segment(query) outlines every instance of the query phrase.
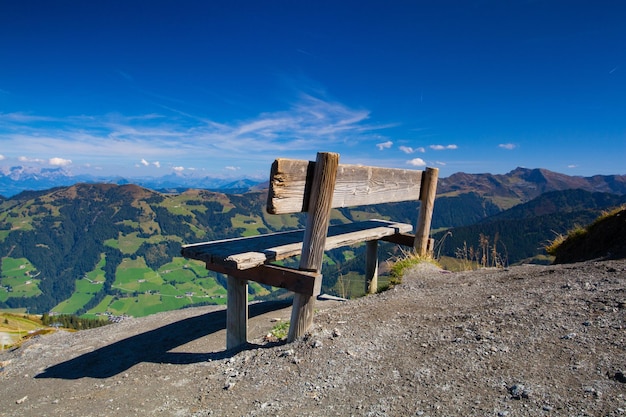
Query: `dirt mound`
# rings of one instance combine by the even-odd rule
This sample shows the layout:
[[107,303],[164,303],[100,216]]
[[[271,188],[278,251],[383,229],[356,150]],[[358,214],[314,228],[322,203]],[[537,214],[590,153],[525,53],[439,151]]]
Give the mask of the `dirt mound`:
[[262,339],[277,318],[287,318],[290,310],[282,305],[252,305],[250,336],[255,342],[240,352],[224,352],[224,310],[201,308],[166,313],[76,333],[61,332],[29,341],[21,349],[0,354],[3,370],[0,374],[0,416],[329,416],[486,415],[501,416],[594,415],[615,416],[626,414],[626,260],[545,266],[525,266],[450,274],[424,263],[404,276],[404,284],[384,293],[347,302],[319,303],[313,330],[307,337],[292,344],[269,343]]

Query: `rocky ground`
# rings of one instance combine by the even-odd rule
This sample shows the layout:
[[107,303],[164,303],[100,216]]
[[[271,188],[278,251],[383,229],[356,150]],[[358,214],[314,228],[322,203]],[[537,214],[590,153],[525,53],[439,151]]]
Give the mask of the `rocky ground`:
[[262,339],[278,318],[287,319],[290,311],[282,305],[254,305],[251,310],[251,345],[239,352],[225,352],[224,311],[202,308],[164,313],[78,333],[61,332],[29,341],[16,350],[0,354],[0,416],[412,416],[478,415],[483,416],[626,416],[626,260],[548,266],[522,266],[451,274],[424,263],[408,272],[402,285],[384,293],[348,302],[319,302],[313,329],[307,337],[292,344],[274,343]]

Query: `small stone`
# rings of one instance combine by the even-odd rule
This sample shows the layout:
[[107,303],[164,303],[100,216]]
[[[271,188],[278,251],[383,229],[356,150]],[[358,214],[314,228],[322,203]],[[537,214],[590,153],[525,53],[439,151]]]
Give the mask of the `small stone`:
[[293,356],[295,352],[294,351],[293,349],[289,349],[282,352],[280,356],[282,357],[286,357]]
[[323,347],[323,343],[321,341],[317,340],[315,340],[312,345],[313,348],[319,348]]
[[570,333],[561,337],[561,339],[568,340],[575,338],[577,335],[577,334],[573,332],[571,333]]
[[24,396],[23,398],[17,400],[16,403],[17,404],[23,404],[28,398],[28,396]]
[[584,386],[584,392],[586,393],[590,393],[592,394],[596,392],[595,388],[594,388],[590,386],[586,386],[585,388]]
[[230,382],[228,382],[224,387],[225,390],[231,390],[236,384],[236,382],[232,381]]
[[517,400],[530,398],[529,397],[530,393],[523,384],[515,384],[509,388],[509,393],[511,394],[512,398]]
[[335,337],[339,337],[341,336],[341,332],[337,329],[335,329],[337,328],[333,329],[332,336]]

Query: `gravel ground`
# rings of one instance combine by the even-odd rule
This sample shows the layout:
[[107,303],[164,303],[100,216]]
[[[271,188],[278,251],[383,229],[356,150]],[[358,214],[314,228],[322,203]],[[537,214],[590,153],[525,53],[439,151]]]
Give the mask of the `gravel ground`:
[[263,337],[279,318],[288,319],[290,309],[280,304],[251,305],[250,345],[238,352],[225,352],[224,310],[201,308],[164,313],[78,333],[59,332],[27,342],[21,348],[0,354],[0,416],[439,416],[462,415],[493,416],[626,416],[626,260],[547,266],[522,266],[450,274],[425,263],[406,273],[404,283],[387,292],[347,302],[319,302],[314,326],[308,337],[291,344],[268,341]]

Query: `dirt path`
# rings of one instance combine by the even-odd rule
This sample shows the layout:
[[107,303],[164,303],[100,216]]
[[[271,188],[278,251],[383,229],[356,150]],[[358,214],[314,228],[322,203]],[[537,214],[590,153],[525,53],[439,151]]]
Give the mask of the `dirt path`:
[[291,345],[264,343],[262,337],[273,325],[272,318],[288,319],[289,309],[279,305],[252,306],[251,339],[254,343],[242,352],[224,352],[224,311],[201,308],[169,312],[78,333],[61,332],[28,342],[20,349],[0,355],[5,367],[0,374],[0,416],[300,416],[304,415],[407,416],[491,415],[495,416],[626,415],[626,260],[554,266],[526,266],[462,273],[447,273],[423,264],[404,277],[404,284],[384,293],[344,303],[319,303],[311,335]]

